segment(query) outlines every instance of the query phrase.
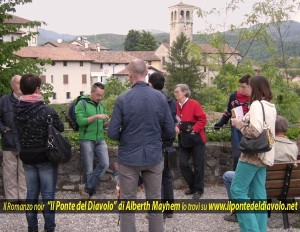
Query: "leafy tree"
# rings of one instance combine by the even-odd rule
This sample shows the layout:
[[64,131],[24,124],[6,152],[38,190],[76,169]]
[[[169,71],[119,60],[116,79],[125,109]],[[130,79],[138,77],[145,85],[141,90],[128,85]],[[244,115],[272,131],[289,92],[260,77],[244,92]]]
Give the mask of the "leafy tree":
[[111,77],[112,78],[107,79],[105,85],[105,97],[103,101],[104,106],[106,107],[107,113],[110,117],[112,114],[113,108],[117,99],[119,95],[128,90],[131,86],[131,83],[129,86],[129,81],[125,81],[125,83],[123,83],[119,80],[115,78]]
[[270,83],[273,94],[273,101],[276,105],[277,113],[287,118],[290,123],[299,123],[300,119],[300,98],[297,92],[297,85],[294,86],[288,83],[285,79],[285,74],[281,72],[276,68],[272,62],[270,62],[263,65],[262,70],[262,75],[266,76]]
[[166,87],[169,93],[173,92],[176,85],[180,83],[185,83],[190,87],[191,91],[195,99],[198,96],[201,85],[201,74],[198,68],[199,63],[197,58],[189,54],[189,44],[190,42],[182,32],[177,38],[173,45],[170,49],[169,60],[166,64],[166,69],[168,74]]
[[51,84],[47,83],[43,83],[41,87],[41,93],[44,99],[44,102],[47,104],[51,103],[50,102],[49,98],[53,96],[54,92],[53,91],[54,87]]
[[141,36],[139,31],[135,30],[130,30],[127,35],[125,40],[124,47],[125,51],[136,51],[137,49],[138,43],[139,45],[140,38]]
[[239,67],[234,66],[233,64],[229,63],[230,64],[225,64],[220,70],[219,74],[216,76],[215,83],[216,84],[218,89],[220,89],[223,93],[227,95],[231,93],[232,92],[237,90],[239,84],[238,81],[241,77],[247,74],[253,75],[254,74],[251,63],[242,65]]
[[[14,53],[22,48],[27,46],[32,37],[37,33],[31,32],[27,35],[23,36],[16,40],[11,42],[5,42],[1,39],[0,42],[0,95],[10,92],[10,85],[9,83],[12,76],[18,74],[30,73],[41,74],[41,70],[35,65],[40,61],[29,59],[22,59],[14,55]],[[2,1],[0,5],[0,38],[3,38],[6,34],[17,32],[21,27],[34,26],[40,26],[41,22],[36,21],[32,21],[27,23],[15,25],[16,24],[5,24],[4,22],[12,17],[10,14],[15,12],[15,6],[22,4],[26,4],[32,2],[31,0],[12,0],[8,1]]]
[[117,96],[124,92],[129,88],[119,80],[117,78],[111,77],[107,79],[105,85],[105,98],[107,98],[111,96],[111,95],[115,95]]
[[[213,16],[222,18],[222,24],[217,25],[209,24],[206,30],[201,32],[202,36],[208,33],[212,34],[208,38],[206,42],[212,45],[218,52],[219,56],[218,58],[222,65],[225,65],[227,60],[229,60],[232,55],[227,55],[225,52],[225,44],[230,44],[235,49],[241,52],[242,56],[240,62],[245,58],[252,48],[260,42],[264,42],[270,53],[279,53],[282,59],[281,63],[286,70],[286,57],[283,39],[287,32],[286,28],[282,27],[282,22],[289,20],[292,13],[296,12],[300,5],[300,0],[268,0],[258,1],[253,4],[251,12],[244,15],[244,19],[241,23],[237,23],[228,25],[228,17],[238,12],[238,10],[244,7],[245,1],[227,0],[225,9],[215,8],[206,11],[199,8],[198,13],[199,17],[204,18],[202,19],[214,18]],[[269,36],[268,32],[269,26],[273,26],[277,32],[278,42],[274,47],[274,38]],[[233,36],[234,37],[239,39],[232,40]]]
[[156,49],[157,47],[156,41],[154,37],[150,32],[145,32],[147,31],[140,32],[136,30],[130,30],[127,35],[125,40],[124,47],[125,51],[152,51]]
[[140,39],[137,46],[137,50],[142,51],[154,51],[157,47],[156,41],[154,37],[150,32],[144,31],[140,34]]
[[206,112],[224,112],[224,110],[228,100],[228,95],[223,93],[222,92],[222,91],[215,86],[210,86],[208,87],[202,88],[200,92],[200,101],[202,105]]

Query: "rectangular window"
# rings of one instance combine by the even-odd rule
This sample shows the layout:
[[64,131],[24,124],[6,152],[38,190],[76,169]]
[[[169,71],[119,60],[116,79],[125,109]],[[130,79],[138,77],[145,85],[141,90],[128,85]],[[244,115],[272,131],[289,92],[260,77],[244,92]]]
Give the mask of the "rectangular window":
[[165,57],[163,55],[162,60],[162,65],[165,65],[166,61],[165,62]]
[[83,61],[80,61],[80,66],[83,66]]
[[56,101],[57,95],[56,97],[56,93],[53,93],[52,97],[54,101],[55,99]]
[[14,41],[14,37],[12,35],[11,40],[12,43]]
[[36,37],[33,37],[32,40],[32,44],[36,44]]
[[54,81],[54,78],[52,74],[51,76],[51,83],[55,82]]
[[71,93],[70,92],[66,92],[66,97],[67,99],[71,99]]
[[40,78],[42,83],[46,83],[46,76],[45,75],[41,75]]
[[84,91],[80,91],[80,96],[84,95]]
[[151,65],[153,63],[150,61],[148,61],[148,65]]
[[63,61],[63,66],[67,66],[67,61]]
[[100,67],[100,69],[103,69],[103,64],[101,62]]
[[87,75],[86,74],[82,74],[82,84],[87,84]]
[[63,75],[63,84],[68,84],[68,75]]

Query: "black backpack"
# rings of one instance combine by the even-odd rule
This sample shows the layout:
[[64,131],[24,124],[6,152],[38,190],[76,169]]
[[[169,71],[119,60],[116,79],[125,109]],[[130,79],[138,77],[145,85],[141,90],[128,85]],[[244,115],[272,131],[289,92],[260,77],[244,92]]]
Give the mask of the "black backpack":
[[82,102],[83,105],[86,110],[86,108],[87,102],[85,100],[81,99],[81,96],[78,96],[71,104],[70,106],[67,114],[65,114],[66,121],[67,121],[72,129],[77,132],[79,130],[79,126],[76,120],[75,108],[78,102]]

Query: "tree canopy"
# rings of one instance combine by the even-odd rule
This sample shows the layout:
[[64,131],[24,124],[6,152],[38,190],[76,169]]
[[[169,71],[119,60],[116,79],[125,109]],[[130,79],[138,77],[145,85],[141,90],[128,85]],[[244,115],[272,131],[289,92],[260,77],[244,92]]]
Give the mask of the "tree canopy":
[[[28,34],[10,42],[4,42],[3,39],[0,42],[0,96],[6,93],[10,92],[10,81],[11,77],[17,74],[21,75],[25,73],[31,73],[40,74],[41,70],[35,65],[40,61],[29,59],[22,59],[14,55],[14,52],[18,51],[23,47],[28,46],[28,42],[37,32],[29,32]],[[26,23],[20,24],[8,24],[4,22],[12,18],[11,14],[15,12],[15,6],[20,5],[26,4],[32,2],[31,0],[11,0],[9,1],[2,1],[0,5],[0,38],[2,38],[6,35],[12,33],[16,33],[21,27],[36,26],[40,26],[42,22],[34,21],[30,21]]]
[[167,84],[167,89],[169,93],[173,92],[175,86],[180,83],[184,83],[189,86],[194,97],[198,93],[201,86],[201,74],[198,68],[199,63],[199,59],[193,55],[190,55],[189,50],[189,46],[190,42],[185,35],[181,33],[174,42],[172,47],[170,49],[169,60],[166,64],[166,69],[168,73]]
[[155,39],[153,35],[149,32],[145,31],[140,32],[136,30],[130,30],[127,35],[125,40],[124,47],[125,51],[152,51],[156,49],[157,48],[157,44]]

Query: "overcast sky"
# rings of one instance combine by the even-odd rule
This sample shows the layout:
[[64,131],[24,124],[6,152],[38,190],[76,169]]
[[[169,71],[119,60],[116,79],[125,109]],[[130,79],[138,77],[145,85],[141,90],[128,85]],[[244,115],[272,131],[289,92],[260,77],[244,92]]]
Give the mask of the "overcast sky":
[[[17,6],[16,11],[16,15],[27,19],[43,21],[47,23],[43,28],[60,33],[66,33],[75,35],[86,34],[84,35],[93,34],[109,33],[120,34],[127,34],[130,29],[140,30],[143,29],[154,29],[166,32],[169,32],[169,12],[168,7],[178,4],[181,0],[89,0],[79,1],[75,0],[33,0],[32,3],[26,4],[21,6]],[[225,0],[183,0],[185,4],[193,5],[207,10],[215,7],[220,8],[225,8]],[[240,22],[244,14],[250,11],[252,5],[256,0],[245,0],[246,3],[242,5],[242,9],[234,14],[227,17],[227,24]],[[194,12],[194,33],[203,29],[208,26]],[[216,16],[209,22],[217,23],[221,23],[225,20]],[[299,11],[297,16],[292,18],[300,22]]]

